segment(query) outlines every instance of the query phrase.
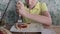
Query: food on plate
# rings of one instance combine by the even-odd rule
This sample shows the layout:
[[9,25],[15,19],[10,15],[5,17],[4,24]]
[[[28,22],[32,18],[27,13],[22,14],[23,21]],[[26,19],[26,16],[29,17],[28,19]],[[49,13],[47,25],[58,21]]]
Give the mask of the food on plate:
[[16,28],[19,29],[23,28],[27,28],[27,24],[24,23],[20,24],[16,23]]

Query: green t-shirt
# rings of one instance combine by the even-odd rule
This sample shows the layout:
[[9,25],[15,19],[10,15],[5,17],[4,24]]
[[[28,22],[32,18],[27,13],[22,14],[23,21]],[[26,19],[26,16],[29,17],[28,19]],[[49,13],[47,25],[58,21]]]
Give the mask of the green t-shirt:
[[[37,2],[37,3],[34,8],[29,10],[30,9],[25,6],[26,11],[30,13],[30,14],[34,14],[41,15],[41,12],[45,11],[49,10],[48,9],[45,3]],[[25,17],[23,17],[23,22],[29,23],[34,22],[34,21]]]

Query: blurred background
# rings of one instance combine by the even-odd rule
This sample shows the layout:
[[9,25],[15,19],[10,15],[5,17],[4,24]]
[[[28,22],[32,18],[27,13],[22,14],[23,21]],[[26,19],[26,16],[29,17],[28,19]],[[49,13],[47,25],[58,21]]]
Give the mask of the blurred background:
[[[16,14],[16,12],[15,12],[15,5],[16,5],[17,0],[0,0],[0,18],[1,18],[1,14],[3,14],[5,10],[6,11],[6,13],[4,18],[6,23],[11,23],[12,24],[12,23],[15,23],[18,18],[18,15]],[[60,3],[59,4],[60,0],[39,0],[40,2],[45,2],[47,4],[47,6],[52,18],[52,20],[53,22],[52,23],[53,25],[60,25]],[[22,2],[25,2],[24,0],[21,0]],[[8,4],[10,5],[7,7]],[[9,3],[10,2],[10,3]],[[7,9],[6,9],[7,8]]]

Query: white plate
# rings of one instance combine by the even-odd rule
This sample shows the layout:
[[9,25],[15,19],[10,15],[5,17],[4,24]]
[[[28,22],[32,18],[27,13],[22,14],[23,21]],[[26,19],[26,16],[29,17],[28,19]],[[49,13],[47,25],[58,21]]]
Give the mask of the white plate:
[[[29,24],[27,28],[24,28],[20,30],[16,29],[15,25],[12,26],[10,30],[12,32],[41,32],[41,29],[40,28],[35,26],[36,24],[30,24],[30,26]],[[39,24],[37,24],[37,25],[38,25]]]

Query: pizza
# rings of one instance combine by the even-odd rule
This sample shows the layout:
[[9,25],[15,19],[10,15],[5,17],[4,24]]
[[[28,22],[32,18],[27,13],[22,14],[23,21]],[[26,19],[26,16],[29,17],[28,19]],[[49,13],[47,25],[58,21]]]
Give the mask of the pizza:
[[0,28],[0,34],[13,34],[11,32],[4,28]]
[[20,30],[21,28],[25,29],[23,28],[27,28],[28,25],[24,23],[18,24],[20,23],[16,23],[16,28]]
[[6,34],[8,33],[4,30],[0,30],[0,34]]

